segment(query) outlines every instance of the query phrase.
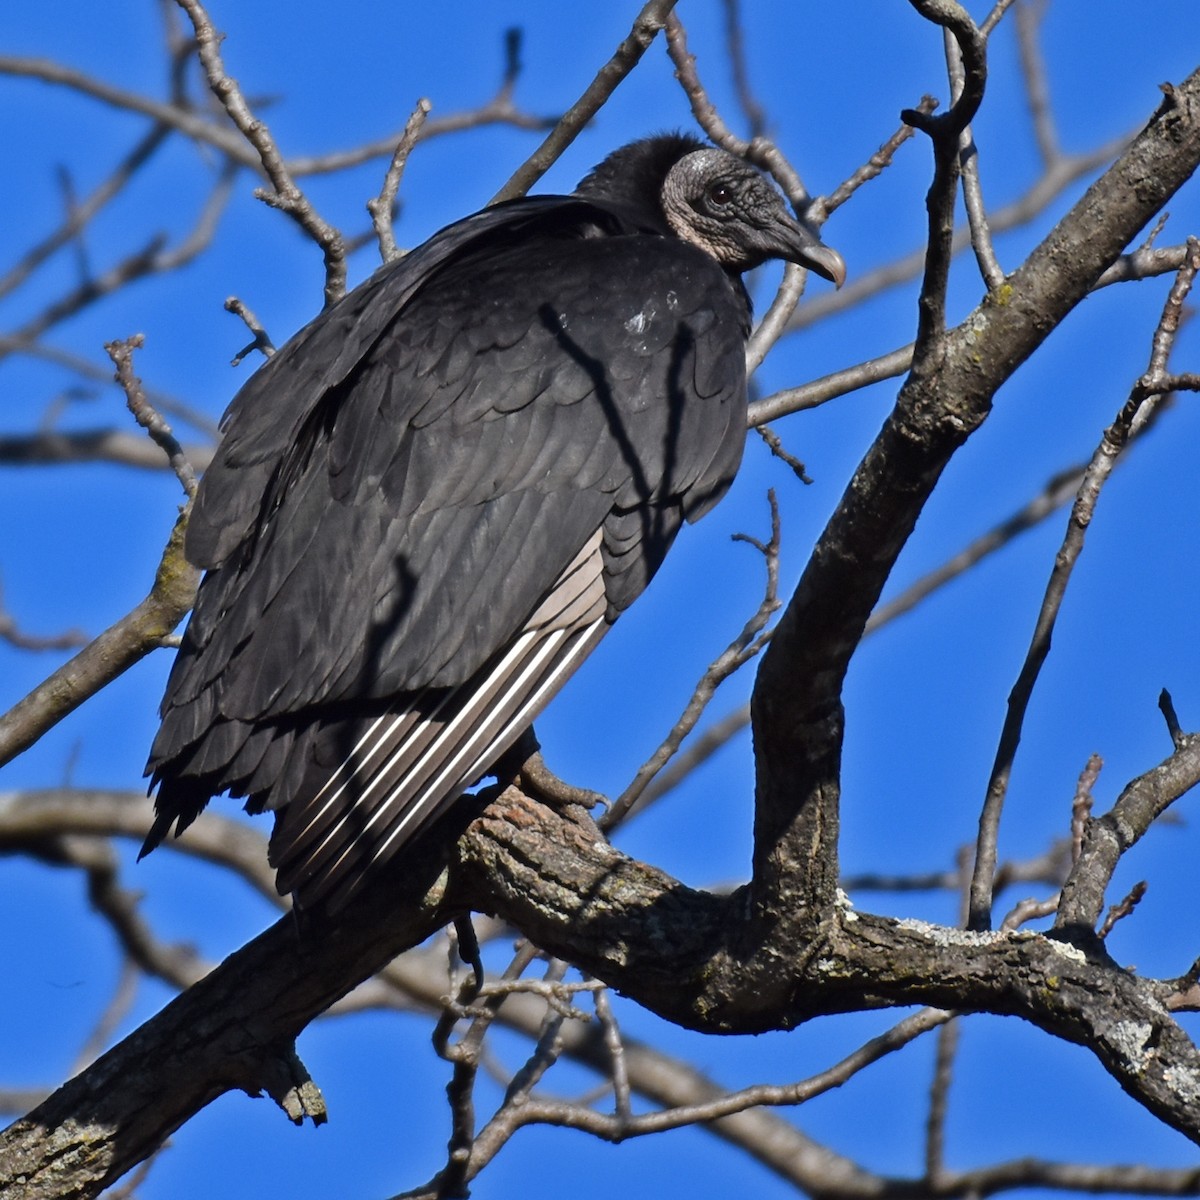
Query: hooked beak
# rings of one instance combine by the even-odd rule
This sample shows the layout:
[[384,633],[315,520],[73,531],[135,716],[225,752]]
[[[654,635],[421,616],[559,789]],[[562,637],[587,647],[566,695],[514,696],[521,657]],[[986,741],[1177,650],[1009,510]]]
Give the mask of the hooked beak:
[[779,240],[777,251],[778,256],[814,272],[833,283],[839,289],[846,279],[846,265],[841,255],[835,250],[825,245],[811,228],[785,212],[774,228]]

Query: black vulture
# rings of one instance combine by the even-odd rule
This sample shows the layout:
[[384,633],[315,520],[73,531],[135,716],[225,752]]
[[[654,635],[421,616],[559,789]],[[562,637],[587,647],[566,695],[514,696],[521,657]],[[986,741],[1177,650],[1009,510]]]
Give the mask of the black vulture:
[[610,154],[569,196],[537,196],[501,203],[454,223],[374,275],[303,328],[244,385],[224,415],[222,440],[199,488],[186,536],[186,557],[207,571],[169,679],[147,770],[157,788],[156,818],[141,853],[183,830],[219,792],[246,798],[246,810],[276,814],[270,850],[279,889],[306,906],[339,907],[369,873],[417,836],[508,749],[653,576],[683,521],[700,518],[726,493],[741,458],[745,431],[745,348],[751,308],[740,274],[772,257],[793,261],[841,284],[843,260],[792,214],[767,178],[737,157],[680,133],[637,141]]

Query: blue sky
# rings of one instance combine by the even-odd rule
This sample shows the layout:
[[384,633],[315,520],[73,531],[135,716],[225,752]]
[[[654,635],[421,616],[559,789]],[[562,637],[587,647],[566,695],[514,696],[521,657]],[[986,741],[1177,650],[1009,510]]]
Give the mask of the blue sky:
[[[1002,856],[1032,856],[1065,830],[1075,778],[1091,752],[1104,755],[1099,802],[1170,751],[1155,699],[1168,686],[1186,728],[1200,725],[1197,412],[1186,396],[1119,469],[1102,499],[1030,717],[1001,833]],[[863,645],[848,679],[842,858],[847,872],[945,869],[972,834],[1004,711],[1062,530],[1058,516]],[[256,101],[287,155],[319,154],[397,131],[420,95],[441,115],[482,105],[500,81],[503,30],[524,29],[518,105],[548,115],[571,104],[627,31],[638,6],[468,0],[444,12],[409,3],[211,2],[229,70]],[[538,725],[550,764],[567,778],[615,795],[667,729],[708,660],[740,629],[762,586],[757,555],[729,535],[768,531],[767,486],[778,488],[783,515],[782,585],[787,589],[896,392],[889,382],[781,422],[778,431],[815,481],[804,488],[753,442],[729,500],[681,540],[660,577]],[[269,1103],[230,1094],[180,1131],[140,1192],[143,1197],[252,1196],[268,1186],[300,1195],[386,1196],[427,1178],[444,1152],[446,1067],[431,1055],[424,1020],[375,1014],[319,1023],[298,1047],[331,1106],[328,1128],[294,1130]],[[891,581],[895,592],[1033,495],[1053,472],[1087,457],[1142,369],[1168,279],[1114,287],[1089,299],[999,396],[995,415],[952,464]],[[899,0],[830,5],[763,0],[745,4],[749,69],[775,136],[816,194],[834,187],[872,153],[925,91],[946,98],[940,36]],[[215,419],[253,365],[228,366],[247,336],[222,301],[241,296],[280,343],[320,307],[321,257],[281,216],[254,200],[244,172],[209,253],[182,272],[136,284],[54,329],[45,341],[104,365],[103,341],[144,332],[138,374]],[[171,477],[103,466],[0,470],[0,578],[6,607],[30,633],[103,629],[144,595],[179,500]],[[966,1025],[949,1129],[950,1165],[968,1166],[1018,1154],[1191,1165],[1195,1150],[1136,1108],[1086,1054],[1009,1020],[975,1019]],[[59,1080],[111,990],[117,964],[107,929],[87,913],[78,877],[9,858],[0,865],[1,954],[13,967],[0,985],[0,1088]],[[1193,68],[1194,0],[1088,6],[1061,0],[1046,17],[1044,44],[1062,148],[1079,153],[1142,124],[1158,102],[1157,85]],[[792,1194],[779,1180],[698,1130],[610,1148],[576,1133],[523,1133],[473,1187],[475,1197],[602,1196]],[[9,168],[0,197],[5,266],[61,220],[60,163],[85,195],[146,130],[146,119],[40,83],[0,76]],[[622,847],[699,886],[743,879],[751,843],[751,756],[745,735],[621,836]],[[170,656],[154,654],[0,773],[0,791],[54,785],[137,788]],[[4,52],[55,59],[131,90],[163,95],[159,18],[152,3],[69,3],[0,13]],[[792,1115],[807,1132],[878,1171],[916,1172],[933,1047],[928,1038]],[[1148,973],[1179,974],[1197,954],[1194,802],[1182,802],[1179,822],[1153,831],[1117,873],[1113,900],[1137,878],[1151,879],[1149,896],[1110,942],[1116,956]],[[490,127],[421,144],[405,176],[397,238],[408,246],[484,203],[537,143],[537,133]],[[895,1018],[872,1013],[769,1037],[716,1040],[680,1032],[625,1004],[621,1022],[731,1084],[794,1079],[824,1067]],[[134,867],[130,849],[125,884],[145,890],[144,911],[164,937],[191,941],[217,959],[274,918],[242,885],[165,851]],[[174,242],[190,228],[214,173],[212,159],[179,140],[88,231],[86,254],[97,272],[163,231]],[[855,277],[921,246],[930,153],[918,137],[825,228]],[[892,349],[911,339],[916,308],[911,283],[786,339],[755,381],[763,395]],[[611,147],[692,119],[658,45],[537,189],[565,191]],[[975,127],[985,196],[994,209],[1020,196],[1039,176],[1010,29],[992,38],[990,91]],[[74,378],[56,366],[16,355],[0,361],[3,432],[33,431]],[[385,165],[304,181],[321,213],[350,233],[361,232]],[[703,79],[731,123],[740,126],[722,48],[720,4],[680,5]],[[11,331],[76,281],[77,258],[64,252],[0,306],[0,330]],[[132,427],[117,389],[98,386],[59,413],[61,428]],[[0,705],[6,708],[60,661],[0,647]],[[1030,225],[996,239],[1001,263],[1011,270],[1082,188],[1079,183]],[[952,897],[861,895],[861,907],[953,921]],[[1194,185],[1173,202],[1164,244],[1200,231],[1200,193]],[[951,319],[965,315],[982,292],[975,264],[962,257],[951,285]],[[717,696],[716,717],[745,702],[753,677],[744,672]],[[166,989],[144,983],[126,1030],[162,1005]],[[1200,341],[1190,328],[1179,338],[1176,365],[1196,370]],[[352,283],[376,264],[369,246],[351,260]],[[764,308],[776,275],[766,270],[754,286]],[[1075,1106],[1070,1128],[1051,1115],[1058,1101]],[[584,1073],[569,1068],[555,1090],[581,1085]],[[502,1038],[499,1053],[513,1065],[522,1048]]]

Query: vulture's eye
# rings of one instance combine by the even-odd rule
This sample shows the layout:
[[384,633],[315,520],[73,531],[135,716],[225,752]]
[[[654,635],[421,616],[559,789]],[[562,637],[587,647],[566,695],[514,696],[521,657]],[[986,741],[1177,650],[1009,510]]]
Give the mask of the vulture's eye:
[[718,181],[707,188],[707,197],[712,204],[719,207],[727,206],[734,199],[734,190],[727,184]]

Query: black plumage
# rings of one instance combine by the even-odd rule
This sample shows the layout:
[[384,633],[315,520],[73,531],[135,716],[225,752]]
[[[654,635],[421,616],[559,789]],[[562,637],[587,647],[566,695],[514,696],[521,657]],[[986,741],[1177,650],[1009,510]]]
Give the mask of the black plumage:
[[629,144],[606,159],[570,196],[530,197],[492,207],[456,223],[378,273],[303,329],[247,382],[226,412],[221,443],[201,485],[185,540],[188,559],[207,570],[162,702],[162,723],[146,769],[157,786],[156,819],[142,853],[191,822],[213,795],[227,791],[277,818],[270,851],[280,889],[307,903],[341,904],[373,864],[383,862],[419,833],[508,748],[654,574],[682,522],[702,516],[727,490],[741,458],[745,420],[744,348],[751,311],[739,274],[772,256],[791,259],[841,283],[842,260],[791,214],[766,178],[737,158],[681,134]]

